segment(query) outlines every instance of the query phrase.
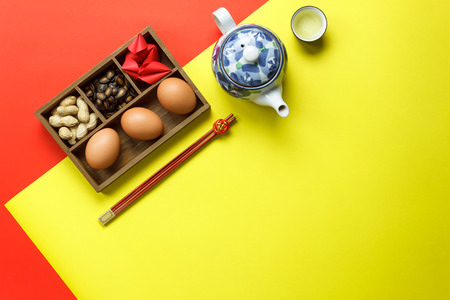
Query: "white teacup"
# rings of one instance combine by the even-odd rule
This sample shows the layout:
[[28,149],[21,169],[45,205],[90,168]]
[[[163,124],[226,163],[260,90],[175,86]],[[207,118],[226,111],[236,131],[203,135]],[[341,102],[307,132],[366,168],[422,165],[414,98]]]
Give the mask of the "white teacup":
[[325,32],[327,28],[327,20],[323,12],[319,8],[312,6],[304,6],[297,10],[292,17],[291,22],[291,28],[295,36],[299,39],[306,42],[310,42],[315,41],[322,37]]

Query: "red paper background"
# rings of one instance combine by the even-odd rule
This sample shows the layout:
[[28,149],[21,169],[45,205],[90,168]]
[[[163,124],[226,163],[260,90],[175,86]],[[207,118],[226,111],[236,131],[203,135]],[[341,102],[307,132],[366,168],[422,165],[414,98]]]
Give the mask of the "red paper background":
[[23,0],[11,1],[1,0],[0,21],[0,57],[1,61],[0,84],[0,114],[0,138],[2,147],[0,158],[1,171],[0,242],[0,299],[74,299],[74,296],[43,256],[4,207],[5,203],[63,159],[65,155],[34,115],[35,111],[125,42],[149,25],[153,28],[181,65],[184,65],[217,40],[221,35],[214,22],[211,13],[220,6],[227,7],[237,24],[268,0],[241,1],[233,0],[216,1],[212,0],[169,0],[163,1],[149,0],[111,1],[99,0],[27,1]]

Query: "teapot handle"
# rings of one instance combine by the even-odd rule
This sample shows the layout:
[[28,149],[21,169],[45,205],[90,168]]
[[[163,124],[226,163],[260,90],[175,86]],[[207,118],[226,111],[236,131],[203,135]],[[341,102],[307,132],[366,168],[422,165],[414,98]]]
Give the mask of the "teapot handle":
[[236,27],[236,25],[232,17],[226,8],[222,7],[213,12],[214,21],[220,30],[224,35],[231,31],[232,29]]

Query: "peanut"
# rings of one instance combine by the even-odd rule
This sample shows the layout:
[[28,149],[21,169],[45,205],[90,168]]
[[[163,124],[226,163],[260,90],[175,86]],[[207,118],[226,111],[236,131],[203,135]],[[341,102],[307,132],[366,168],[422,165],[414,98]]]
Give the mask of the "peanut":
[[87,129],[90,130],[94,129],[95,128],[97,124],[97,120],[98,118],[96,114],[95,113],[91,113],[89,116],[89,121],[86,125]]
[[77,126],[73,126],[75,127],[71,127],[70,129],[72,136],[68,141],[70,145],[74,145],[76,142],[76,136],[77,130]]
[[75,115],[78,113],[79,109],[76,105],[71,105],[67,106],[61,106],[57,107],[57,113],[61,116],[71,115]]
[[54,115],[49,118],[49,122],[51,126],[55,127],[59,127],[64,126],[71,127],[76,125],[80,122],[77,119],[72,116],[64,116],[62,117],[58,115]]
[[63,126],[65,127],[60,127],[59,132],[59,136],[62,138],[60,139],[69,140],[72,136],[71,130],[67,127]]
[[81,96],[77,98],[76,102],[79,109],[78,112],[78,119],[81,123],[85,123],[89,122],[90,117],[89,116],[89,111],[88,107],[86,103],[82,98]]
[[76,97],[74,96],[69,96],[67,97],[60,102],[60,106],[65,106],[74,105],[76,102]]
[[77,128],[76,134],[76,138],[79,140],[83,138],[83,137],[87,135],[88,131],[86,124],[87,123],[80,123]]

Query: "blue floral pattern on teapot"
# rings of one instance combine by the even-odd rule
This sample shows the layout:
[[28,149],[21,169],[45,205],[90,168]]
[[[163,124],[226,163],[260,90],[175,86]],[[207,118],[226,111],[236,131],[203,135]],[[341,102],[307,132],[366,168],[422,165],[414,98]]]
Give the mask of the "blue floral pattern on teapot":
[[[219,40],[214,49],[212,59],[212,66],[217,80],[220,86],[235,97],[245,100],[250,100],[260,94],[263,87],[278,76],[284,66],[282,53],[280,49],[285,47],[280,44],[276,36],[261,26],[251,25],[252,26],[239,27],[223,42]],[[257,60],[253,62],[246,59],[244,55],[244,50],[251,45],[258,50],[258,55]]]
[[[242,85],[249,86],[258,86],[265,83],[271,79],[277,72],[280,60],[280,55],[277,44],[269,34],[261,30],[255,30],[255,28],[248,28],[239,31],[230,38],[223,47],[222,58],[222,63],[226,73],[234,81]],[[243,55],[245,47],[254,46],[259,52],[259,56],[257,62],[248,62]]]

